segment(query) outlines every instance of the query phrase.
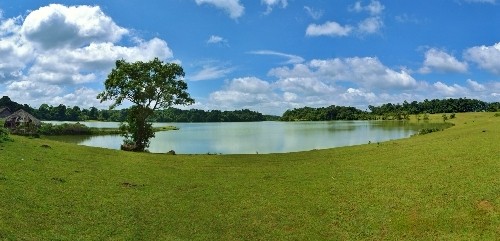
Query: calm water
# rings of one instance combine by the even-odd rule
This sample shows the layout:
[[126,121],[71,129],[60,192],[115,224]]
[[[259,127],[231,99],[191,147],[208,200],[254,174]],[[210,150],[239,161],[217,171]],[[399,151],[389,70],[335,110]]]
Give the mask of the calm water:
[[[260,122],[238,123],[155,123],[154,126],[166,126],[171,125],[181,128],[175,131],[156,132],[156,137],[151,140],[149,151],[156,153],[163,153],[173,149],[176,153],[187,154],[202,154],[211,153],[234,154],[276,153],[291,152],[355,145],[378,142],[409,137],[414,134],[420,129],[424,128],[423,124],[410,124],[402,122],[380,121],[332,121],[328,122]],[[123,139],[120,135],[110,135],[106,136],[79,136],[51,137],[54,139],[89,146],[119,149]],[[119,123],[107,122],[81,122],[90,127],[117,127]]]

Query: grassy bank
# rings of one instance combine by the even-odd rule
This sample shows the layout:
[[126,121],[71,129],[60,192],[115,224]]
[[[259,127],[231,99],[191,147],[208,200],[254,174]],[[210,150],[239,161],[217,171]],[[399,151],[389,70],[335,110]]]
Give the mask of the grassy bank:
[[7,142],[0,145],[0,239],[13,240],[211,240],[368,240],[389,239],[492,240],[500,235],[500,137],[500,118],[491,113],[467,113],[450,120],[455,126],[442,131],[384,143],[287,154],[253,155],[168,155],[132,153],[73,145],[45,140],[14,137],[14,142]]

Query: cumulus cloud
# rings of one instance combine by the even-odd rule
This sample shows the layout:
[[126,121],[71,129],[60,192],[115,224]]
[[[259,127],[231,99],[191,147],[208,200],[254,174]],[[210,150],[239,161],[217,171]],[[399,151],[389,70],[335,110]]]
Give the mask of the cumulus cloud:
[[485,91],[486,89],[486,87],[482,84],[481,84],[476,81],[469,79],[465,82],[467,82],[471,89],[478,92]]
[[439,81],[433,84],[433,85],[436,91],[437,91],[446,97],[454,97],[466,95],[468,91],[468,89],[464,87],[457,84],[448,85]]
[[[352,33],[356,33],[360,36],[379,33],[382,28],[384,27],[384,23],[381,16],[382,13],[385,8],[379,1],[371,1],[369,5],[363,6],[361,2],[359,1],[349,8],[350,11],[355,12],[368,12],[371,16],[361,21],[355,26],[347,25],[343,26],[338,23],[334,21],[328,21],[323,24],[319,25],[315,24],[311,24],[307,27],[306,32],[306,36],[320,36],[343,37],[351,35]],[[306,11],[315,19],[315,13],[309,7],[305,7]]]
[[369,17],[362,21],[358,24],[358,29],[359,33],[364,34],[373,34],[379,32],[379,31],[384,25],[384,24],[380,17]]
[[350,10],[356,12],[361,12],[365,11],[372,15],[380,15],[383,11],[385,8],[384,4],[383,6],[379,1],[372,0],[368,5],[363,6],[362,2],[361,1],[357,1],[354,5],[350,7]]
[[257,51],[253,51],[249,52],[250,54],[263,55],[268,55],[281,57],[289,59],[284,63],[287,64],[295,64],[304,62],[304,60],[302,57],[295,55],[283,53],[275,51],[265,50],[259,50]]
[[[93,89],[87,86],[97,84],[96,81],[105,79],[106,75],[111,69],[117,59],[124,59],[128,61],[146,61],[157,57],[164,60],[172,58],[173,54],[165,41],[158,38],[144,40],[132,35],[128,29],[119,26],[97,6],[66,6],[58,4],[52,4],[32,11],[24,18],[18,17],[0,20],[0,83],[7,83],[4,94],[21,99],[27,103],[56,100],[72,94],[77,94],[79,98],[74,98],[83,104],[88,103],[95,103],[96,96],[86,95],[72,91],[83,88],[87,93]],[[123,46],[118,43],[125,38],[130,38],[131,46]],[[86,102],[80,98],[92,98]]]
[[261,3],[267,5],[267,8],[265,13],[268,14],[272,12],[274,6],[282,4],[281,5],[282,8],[286,8],[288,4],[288,1],[286,0],[261,0]]
[[416,80],[408,73],[404,70],[397,71],[384,66],[377,58],[367,57],[355,57],[351,58],[339,58],[323,60],[313,60],[306,64],[297,64],[293,68],[283,67],[272,69],[268,74],[279,78],[306,77],[312,77],[330,82],[344,81],[353,83],[360,86],[383,89],[386,88],[411,88],[417,86]]
[[236,19],[240,17],[244,14],[244,7],[240,2],[239,0],[195,0],[195,1],[197,5],[208,4],[212,5],[227,12],[232,19]]
[[437,49],[431,48],[425,54],[425,58],[423,66],[420,70],[420,72],[425,74],[433,71],[444,72],[452,72],[463,73],[467,72],[468,68],[467,63],[458,61],[455,57],[443,51]]
[[354,28],[348,25],[342,27],[338,22],[328,21],[323,24],[319,25],[315,24],[311,24],[307,27],[306,32],[306,36],[339,36],[337,37],[348,36],[352,31],[353,29]]
[[500,42],[490,46],[481,45],[483,46],[477,46],[467,49],[464,54],[465,58],[469,61],[476,63],[479,67],[497,75],[500,75]]
[[223,89],[210,94],[209,99],[212,105],[224,109],[235,109],[246,108],[255,109],[256,106],[260,106],[264,108],[263,106],[278,102],[280,101],[278,96],[273,91],[272,85],[268,82],[255,77],[244,77],[242,78],[238,78],[231,80],[227,86]]
[[98,6],[73,6],[69,7],[58,4],[53,4],[43,7],[30,13],[26,18],[22,26],[21,32],[31,43],[39,44],[42,48],[47,49],[66,47],[81,47],[93,42],[116,42],[121,39],[123,35],[128,34],[127,30],[116,25],[111,18],[105,15]]

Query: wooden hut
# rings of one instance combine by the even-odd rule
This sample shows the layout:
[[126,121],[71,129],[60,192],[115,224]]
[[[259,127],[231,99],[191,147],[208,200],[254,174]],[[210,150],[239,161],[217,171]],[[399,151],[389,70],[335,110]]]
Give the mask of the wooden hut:
[[12,114],[9,108],[5,107],[0,107],[0,119],[5,118]]
[[9,129],[10,129],[12,133],[23,134],[34,134],[39,126],[41,125],[41,121],[36,118],[27,112],[21,109],[8,116],[5,120],[4,128],[5,127]]

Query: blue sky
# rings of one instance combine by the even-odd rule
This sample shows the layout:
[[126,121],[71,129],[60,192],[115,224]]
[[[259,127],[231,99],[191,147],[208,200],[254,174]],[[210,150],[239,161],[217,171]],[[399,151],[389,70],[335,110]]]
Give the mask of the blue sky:
[[36,108],[43,103],[73,106],[107,108],[110,103],[100,103],[95,97],[103,88],[103,82],[118,58],[130,61],[147,60],[158,57],[165,61],[181,63],[186,73],[185,79],[196,104],[187,108],[232,110],[246,108],[269,114],[281,114],[287,109],[306,106],[318,107],[332,105],[353,106],[363,109],[370,105],[439,98],[475,98],[487,101],[500,101],[500,3],[495,0],[392,1],[298,0],[174,0],[156,1],[118,0],[86,1],[80,0],[62,1],[25,0],[0,2],[0,95],[8,95],[15,101],[29,104]]

